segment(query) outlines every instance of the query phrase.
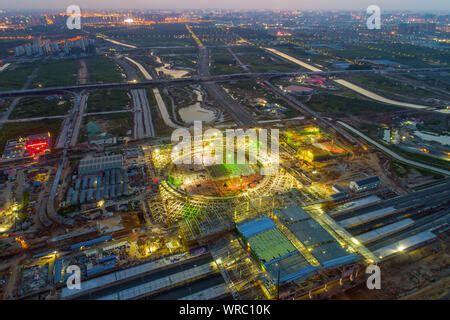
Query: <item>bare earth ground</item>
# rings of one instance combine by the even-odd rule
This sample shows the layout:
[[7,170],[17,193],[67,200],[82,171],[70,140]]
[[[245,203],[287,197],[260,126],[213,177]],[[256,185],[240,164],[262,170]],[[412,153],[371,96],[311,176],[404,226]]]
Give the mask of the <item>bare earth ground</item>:
[[410,252],[405,253],[381,265],[381,290],[367,290],[365,283],[357,287],[335,297],[334,299],[375,300],[382,299],[427,300],[446,300],[450,299],[450,237],[448,233],[447,235],[441,235],[438,240],[428,245]]
[[78,83],[81,85],[83,85],[87,83],[89,75],[87,65],[85,60],[80,60],[78,72]]

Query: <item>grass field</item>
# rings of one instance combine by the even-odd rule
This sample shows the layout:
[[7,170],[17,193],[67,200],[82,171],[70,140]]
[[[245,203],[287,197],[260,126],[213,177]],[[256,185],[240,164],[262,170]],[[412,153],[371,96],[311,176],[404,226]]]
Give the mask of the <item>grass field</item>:
[[32,83],[32,87],[46,87],[77,85],[78,67],[78,60],[53,60],[40,63],[37,74]]
[[399,162],[393,161],[392,161],[390,165],[390,169],[393,171],[396,176],[403,178],[407,177],[410,173],[414,170],[420,173],[421,175],[426,176],[430,176],[435,180],[443,178],[443,176],[426,170],[411,167]]
[[163,62],[169,62],[173,67],[184,68],[188,68],[195,69],[197,66],[197,54],[193,54],[189,55],[159,55]]
[[212,75],[229,74],[238,73],[242,72],[241,68],[237,64],[233,57],[226,48],[214,48],[210,50],[211,60],[211,64],[210,71]]
[[[186,28],[184,24],[180,24],[176,23],[172,24],[168,23],[158,24],[150,26],[130,28],[123,28],[105,29],[104,34],[115,40],[139,46],[195,46],[195,43]],[[100,33],[100,30],[96,31]]]
[[[420,154],[406,151],[405,150],[400,148],[393,145],[389,145],[390,150],[391,149],[397,153],[411,160],[424,163],[445,169],[446,170],[450,170],[450,162],[440,159],[428,156],[424,154]],[[423,169],[417,169],[419,172]]]
[[281,45],[275,47],[276,49],[305,62],[311,64],[318,64],[323,67],[333,69],[332,65],[333,61],[331,57],[323,55],[318,52],[314,51],[306,51],[299,47],[291,45]]
[[29,75],[31,75],[35,67],[30,64],[24,64],[16,65],[12,64],[14,65],[8,67],[7,69],[0,73],[0,91],[5,91],[21,89],[24,85]]
[[[130,111],[129,113],[123,113],[104,115],[87,116],[84,120],[86,125],[89,121],[93,121],[99,126],[102,131],[112,135],[118,137],[126,136],[128,131],[133,129],[133,115]],[[86,135],[86,132],[83,134]]]
[[[286,102],[275,95],[275,94],[254,81],[250,81],[240,80],[242,81],[231,82],[223,85],[232,95],[236,99],[244,106],[254,113],[259,120],[276,119],[280,117],[286,117],[288,118],[300,115],[298,111],[288,106]],[[282,108],[275,114],[271,113],[267,111],[263,111],[257,102],[259,99],[263,99],[269,104],[278,104]]]
[[7,140],[14,139],[21,136],[26,136],[30,135],[43,133],[50,132],[52,137],[53,143],[55,142],[60,132],[62,123],[62,119],[48,119],[46,120],[25,122],[21,123],[5,123],[0,130],[0,151],[3,152],[4,147]]
[[99,90],[93,92],[89,94],[87,105],[87,112],[99,112],[110,111],[121,110],[129,108],[130,104],[130,98],[127,90]]
[[312,96],[310,101],[306,103],[309,106],[314,110],[320,112],[326,112],[330,114],[344,116],[351,115],[355,116],[389,112],[397,111],[399,108],[379,103],[373,101],[341,96],[340,95],[324,94]]
[[377,89],[389,95],[389,93],[404,95],[408,97],[421,98],[427,97],[432,99],[435,95],[431,92],[420,88],[416,88],[407,85],[398,81],[394,81],[380,75],[372,74],[370,75],[354,75],[345,78],[351,81],[354,81],[358,84],[373,89]]
[[362,44],[348,44],[344,47],[339,49],[333,48],[320,48],[321,52],[332,57],[337,57],[343,59],[364,59],[375,60],[384,59],[393,61],[405,65],[418,68],[438,66],[448,66],[450,63],[449,49],[435,49],[403,43],[392,43],[379,41],[378,43]]
[[125,78],[122,75],[122,69],[113,61],[108,58],[101,56],[97,56],[86,59],[85,58],[87,66],[89,75],[89,83],[98,83],[119,82],[123,82]]
[[269,54],[265,51],[258,48],[248,47],[239,48],[233,49],[236,54],[240,59],[243,63],[249,65],[253,72],[293,72],[297,71],[302,68],[295,64],[278,57]]
[[45,98],[41,97],[37,97],[25,98],[21,99],[14,109],[9,118],[12,119],[19,119],[37,117],[64,115],[68,112],[72,105],[71,100],[66,96],[51,96]]
[[6,111],[9,106],[11,102],[9,99],[0,99],[0,114],[5,111]]

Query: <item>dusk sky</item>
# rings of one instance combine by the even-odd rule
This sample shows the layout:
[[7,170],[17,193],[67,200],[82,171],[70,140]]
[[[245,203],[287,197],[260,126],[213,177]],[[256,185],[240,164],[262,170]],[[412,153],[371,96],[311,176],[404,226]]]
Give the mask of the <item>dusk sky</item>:
[[313,0],[278,0],[276,1],[270,0],[163,0],[72,0],[68,1],[64,0],[0,0],[0,9],[6,10],[11,9],[63,9],[72,4],[76,4],[86,8],[110,9],[131,8],[141,9],[194,8],[253,9],[295,9],[354,10],[363,10],[373,4],[380,6],[382,10],[443,11],[450,10],[450,0],[430,0],[426,1],[420,0]]

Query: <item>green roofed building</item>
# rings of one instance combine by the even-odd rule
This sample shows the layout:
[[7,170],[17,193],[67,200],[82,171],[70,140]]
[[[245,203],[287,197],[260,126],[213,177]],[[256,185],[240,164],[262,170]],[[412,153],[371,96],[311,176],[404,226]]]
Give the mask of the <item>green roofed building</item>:
[[207,168],[213,178],[219,179],[230,178],[235,178],[243,176],[250,176],[256,173],[254,169],[253,169],[251,165],[245,164],[222,164],[218,165],[214,165]]
[[88,138],[90,138],[94,137],[98,135],[102,132],[98,125],[94,122],[93,121],[89,121],[86,126],[87,134],[88,134]]
[[258,258],[264,263],[283,257],[293,252],[297,251],[293,245],[278,229],[274,228],[258,234],[247,240],[250,245],[250,247]]

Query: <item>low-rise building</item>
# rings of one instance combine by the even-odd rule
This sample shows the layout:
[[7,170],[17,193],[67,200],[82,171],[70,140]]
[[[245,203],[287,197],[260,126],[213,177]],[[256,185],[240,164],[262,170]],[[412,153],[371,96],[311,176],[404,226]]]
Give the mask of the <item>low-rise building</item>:
[[373,176],[354,181],[349,182],[349,187],[352,191],[356,192],[360,192],[375,189],[379,187],[381,183],[381,182],[378,176]]
[[87,157],[81,160],[78,167],[78,175],[85,175],[107,170],[112,169],[122,169],[124,160],[122,155],[110,155],[112,156],[92,157]]

